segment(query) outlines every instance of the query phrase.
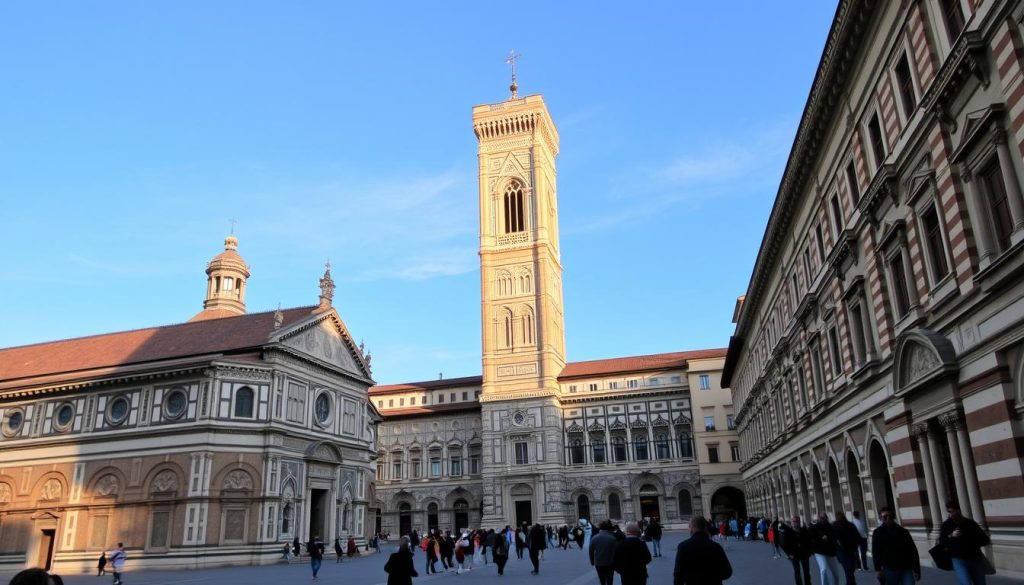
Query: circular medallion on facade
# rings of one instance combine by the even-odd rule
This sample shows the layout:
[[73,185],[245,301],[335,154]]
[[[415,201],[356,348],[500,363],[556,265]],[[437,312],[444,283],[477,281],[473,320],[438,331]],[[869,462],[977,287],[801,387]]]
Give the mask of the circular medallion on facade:
[[126,420],[130,409],[130,404],[127,398],[122,395],[112,399],[108,405],[106,413],[106,419],[108,424],[113,425],[120,425]]
[[188,400],[184,389],[179,387],[169,390],[164,401],[164,413],[166,418],[172,419],[176,419],[182,416],[186,409]]
[[319,424],[324,425],[328,423],[331,417],[332,405],[330,397],[326,392],[322,392],[316,397],[315,408],[316,419]]
[[2,429],[3,434],[9,437],[17,435],[20,431],[24,422],[24,412],[19,408],[14,409],[9,409],[3,422]]
[[524,413],[520,412],[516,412],[513,416],[513,424],[520,426],[524,425],[526,419]]
[[53,420],[53,424],[55,429],[62,432],[70,429],[74,418],[74,406],[69,403],[63,403],[56,408]]

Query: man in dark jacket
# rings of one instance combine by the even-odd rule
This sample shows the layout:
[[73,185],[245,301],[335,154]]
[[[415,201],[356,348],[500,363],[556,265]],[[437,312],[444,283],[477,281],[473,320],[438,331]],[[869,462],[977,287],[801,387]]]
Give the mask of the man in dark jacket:
[[[810,533],[806,528],[802,527],[800,517],[793,515],[789,525],[781,523],[778,537],[781,541],[781,548],[791,562],[794,573],[795,585],[811,585],[811,580],[809,566],[809,558],[811,553],[810,544]],[[803,577],[801,581],[801,568]]]
[[410,542],[408,537],[403,536],[400,541],[398,550],[390,555],[389,559],[383,568],[388,575],[387,585],[411,585],[413,576],[417,578],[418,574],[414,568],[412,554],[410,548]]
[[818,515],[818,520],[810,527],[811,539],[811,551],[819,568],[821,585],[843,585],[843,571],[837,559],[838,545],[835,533],[826,513],[822,512]]
[[662,557],[660,544],[662,536],[662,528],[656,519],[652,518],[646,529],[646,534],[650,539],[653,545],[653,557]]
[[858,548],[861,541],[861,536],[856,526],[846,518],[845,513],[840,513],[833,525],[837,541],[837,556],[845,575],[847,585],[856,585],[855,572],[858,561]]
[[950,500],[947,504],[948,517],[941,526],[938,543],[945,546],[952,558],[953,568],[960,585],[986,585],[984,556],[980,549],[989,544],[990,538],[976,522],[963,516],[958,503]]
[[732,567],[722,547],[711,539],[707,531],[708,526],[706,520],[701,517],[693,517],[689,523],[690,538],[681,542],[678,546],[676,555],[673,581],[674,585],[720,585],[732,575]]
[[641,531],[637,522],[628,522],[626,529],[626,538],[617,544],[614,557],[614,570],[619,573],[622,585],[646,585],[648,575],[646,567],[651,561],[651,554],[646,544],[640,539]]
[[529,553],[530,559],[533,565],[534,569],[531,574],[539,574],[539,558],[541,551],[547,548],[546,541],[546,533],[543,527],[539,523],[530,528],[528,539]]
[[610,520],[606,520],[599,525],[600,531],[592,537],[589,546],[590,561],[597,571],[600,585],[614,585],[614,569],[615,551],[619,542],[611,532],[612,526]]
[[872,532],[872,550],[877,578],[882,585],[912,585],[921,578],[921,572],[918,551],[909,532],[904,528],[896,523],[895,515],[890,507],[884,507],[878,512],[882,524]]

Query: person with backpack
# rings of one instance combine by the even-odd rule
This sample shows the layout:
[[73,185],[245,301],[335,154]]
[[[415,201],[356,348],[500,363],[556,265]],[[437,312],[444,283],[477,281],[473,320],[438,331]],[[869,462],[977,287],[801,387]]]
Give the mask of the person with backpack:
[[494,539],[492,549],[492,557],[497,567],[497,575],[504,575],[504,568],[507,562],[509,555],[509,546],[507,536],[508,527],[505,527]]

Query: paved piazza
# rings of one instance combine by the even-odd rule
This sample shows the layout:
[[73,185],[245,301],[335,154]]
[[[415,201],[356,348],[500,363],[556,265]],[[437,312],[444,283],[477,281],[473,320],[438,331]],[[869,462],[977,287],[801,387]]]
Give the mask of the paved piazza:
[[[170,572],[132,572],[130,560],[125,577],[125,585],[160,585],[202,583],[218,583],[254,585],[280,585],[311,580],[308,562],[258,567],[242,567]],[[500,582],[510,585],[541,582],[562,585],[588,585],[597,583],[596,573],[591,568],[586,555],[575,547],[564,551],[560,549],[546,551],[539,578],[530,575],[531,565],[527,554],[521,562],[513,555]],[[725,548],[735,571],[729,585],[789,585],[793,583],[790,565],[783,559],[773,559],[770,547],[762,542],[738,542],[730,541]],[[393,543],[384,547],[381,554],[367,556],[337,564],[331,559],[325,560],[319,582],[349,585],[383,585],[386,581],[383,565],[395,547]],[[413,583],[442,583],[479,582],[483,579],[493,583],[498,578],[493,563],[457,577],[453,572],[425,576],[423,551],[416,551],[415,562],[420,575]],[[675,548],[684,536],[682,532],[668,532],[662,543],[666,556],[653,559],[649,567],[651,585],[671,584]],[[953,572],[945,572],[925,567],[921,584],[957,585]],[[64,576],[65,583],[72,585],[107,583],[111,577],[79,576]],[[989,578],[989,585],[1024,584],[1024,580],[996,576]],[[873,573],[857,571],[857,585],[877,585]],[[812,575],[814,585],[821,585],[816,575]],[[812,573],[816,567],[812,559]]]

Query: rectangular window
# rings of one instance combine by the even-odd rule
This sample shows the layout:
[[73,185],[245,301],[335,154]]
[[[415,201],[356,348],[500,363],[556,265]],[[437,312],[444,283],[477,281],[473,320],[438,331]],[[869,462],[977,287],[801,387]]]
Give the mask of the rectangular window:
[[516,465],[524,465],[529,463],[528,448],[528,443],[524,441],[518,441],[514,443],[515,461]]
[[707,448],[708,455],[708,459],[709,463],[720,463],[718,449],[717,445],[708,445]]
[[902,254],[898,253],[889,260],[890,274],[890,284],[893,296],[893,302],[898,318],[905,316],[909,310],[911,304],[906,282],[906,273],[903,261]]
[[399,401],[399,406],[404,406],[405,404],[405,398],[400,398]]
[[456,400],[456,394],[455,392],[451,392],[449,396],[449,402],[455,402]]
[[377,471],[376,476],[377,480],[383,481],[385,478],[385,467],[383,462],[378,462],[377,467]]
[[715,421],[714,416],[705,416],[704,421],[705,431],[715,431]]
[[416,397],[411,397],[410,400],[410,404],[411,406],[415,406],[416,404]]
[[618,383],[616,382],[610,382],[609,384],[609,388],[612,389],[617,389],[618,387]]
[[476,390],[475,392],[474,390],[474,399],[479,399],[480,394],[480,390]]
[[1010,236],[1013,230],[1012,217],[1009,208],[1006,187],[1003,180],[1001,168],[998,159],[994,159],[991,163],[982,170],[979,174],[985,192],[989,199],[990,207],[994,225],[994,235],[1001,253],[1010,247]]
[[949,272],[949,267],[945,250],[943,233],[937,210],[936,204],[931,204],[923,214],[921,219],[928,256],[928,266],[930,267],[934,284],[942,280]]
[[627,383],[628,388],[637,388],[638,386],[638,381],[634,379],[630,380],[628,380]]
[[426,394],[422,396],[421,404],[425,405],[429,404],[429,395]]
[[856,171],[855,161],[851,157],[851,159],[846,168],[846,176],[853,204],[856,206],[859,202],[861,196],[859,182]]
[[735,422],[734,419],[734,415],[730,414],[726,414],[727,429],[730,430],[735,430],[736,428]]
[[440,403],[444,403],[445,401],[445,395],[440,393],[439,392],[437,402]]
[[470,474],[476,475],[481,473],[480,468],[480,458],[476,457],[470,458]]
[[829,350],[831,357],[831,362],[833,374],[835,376],[842,374],[842,369],[840,349],[837,328],[833,325],[828,329],[829,346]]
[[571,393],[576,393],[577,391],[577,386],[575,385],[570,385],[568,388],[568,392]]
[[809,289],[812,281],[812,273],[810,259],[810,250],[807,246],[803,251],[802,257],[803,265],[806,276],[806,280],[808,289]]
[[402,461],[393,461],[392,466],[392,479],[402,479]]
[[805,374],[802,365],[797,368],[797,373],[800,404],[802,410],[807,410],[807,392]]
[[939,5],[942,12],[942,16],[949,38],[951,46],[959,36],[965,25],[965,16],[962,9],[961,0],[939,0]]
[[170,512],[166,511],[153,511],[151,518],[151,525],[149,543],[149,548],[156,548],[160,549],[167,548],[170,519]]
[[812,375],[814,387],[814,391],[816,400],[820,400],[824,398],[824,385],[823,368],[820,350],[817,346],[818,343],[816,338],[814,342],[815,347],[811,351],[812,363]]
[[657,378],[653,378],[649,379],[648,384],[652,386],[660,384],[660,380]]
[[417,479],[421,477],[421,462],[419,458],[411,460],[410,473],[410,479]]
[[815,234],[815,238],[819,257],[823,263],[825,259],[825,249],[823,232],[823,228],[820,222],[816,227]]
[[886,155],[886,150],[878,114],[876,112],[872,117],[868,124],[869,139],[875,164],[876,169],[882,165]]
[[466,391],[462,392],[462,399],[463,401],[467,401],[468,399],[468,393],[469,392]]
[[394,399],[389,399],[388,403],[388,407],[393,407],[394,405]]
[[737,462],[741,460],[740,453],[740,449],[738,444],[732,443],[734,444],[730,444],[731,456],[732,460]]
[[894,72],[896,77],[898,94],[907,120],[912,116],[916,105],[916,95],[908,59],[905,53],[897,63]]
[[450,460],[450,476],[457,477],[462,475],[462,462],[461,458],[457,457],[452,457]]
[[680,383],[681,381],[681,377],[679,376],[672,376],[670,380],[671,380],[671,383]]
[[441,473],[441,461],[440,457],[430,457],[430,471],[431,477],[436,478],[440,477]]
[[863,364],[866,360],[867,345],[866,344],[866,332],[863,327],[863,317],[861,304],[857,303],[850,308],[849,313],[849,319],[855,359],[858,365]]
[[384,406],[384,401],[382,400],[378,400],[378,406],[379,408],[383,408]]
[[838,193],[834,193],[830,200],[830,205],[832,213],[832,218],[834,230],[837,240],[843,229],[843,216]]
[[597,391],[598,387],[596,383],[593,383],[589,384],[589,391]]
[[595,463],[605,463],[605,444],[602,437],[601,439],[599,435],[598,438],[592,440],[592,461]]
[[711,387],[710,380],[710,376],[706,374],[701,374],[699,377],[699,390],[709,390]]

